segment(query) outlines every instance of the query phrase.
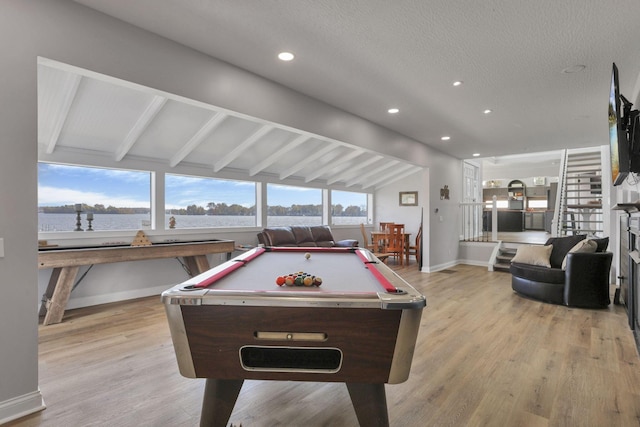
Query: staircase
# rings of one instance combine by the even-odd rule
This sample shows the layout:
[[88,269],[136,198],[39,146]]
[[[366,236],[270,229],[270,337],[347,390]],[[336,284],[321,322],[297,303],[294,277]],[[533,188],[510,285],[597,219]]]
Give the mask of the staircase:
[[495,258],[493,265],[493,271],[500,271],[509,272],[511,260],[516,254],[518,243],[502,243],[498,248],[498,252]]
[[559,187],[560,198],[559,209],[559,220],[557,224],[557,235],[562,236],[580,234],[586,234],[596,236],[603,236],[603,227],[604,221],[602,203],[602,162],[600,149],[595,149],[591,151],[566,151],[564,163],[561,173]]

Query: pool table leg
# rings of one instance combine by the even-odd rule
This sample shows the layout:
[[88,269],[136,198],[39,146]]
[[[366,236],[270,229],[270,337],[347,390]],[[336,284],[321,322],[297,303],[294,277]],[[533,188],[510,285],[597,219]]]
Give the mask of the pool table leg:
[[347,383],[347,387],[360,425],[361,426],[389,427],[389,423],[386,398],[384,384]]
[[204,395],[201,413],[200,427],[225,427],[230,417],[243,384],[243,380],[222,380],[210,378],[206,380]]

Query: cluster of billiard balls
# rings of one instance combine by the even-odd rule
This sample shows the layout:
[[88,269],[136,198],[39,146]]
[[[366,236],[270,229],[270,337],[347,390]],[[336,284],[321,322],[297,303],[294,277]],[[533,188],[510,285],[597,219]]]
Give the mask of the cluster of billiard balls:
[[287,275],[281,276],[276,277],[276,284],[279,286],[287,285],[285,286],[306,286],[308,287],[315,286],[319,287],[322,283],[322,279],[320,277],[311,275],[311,274],[303,272],[298,272]]

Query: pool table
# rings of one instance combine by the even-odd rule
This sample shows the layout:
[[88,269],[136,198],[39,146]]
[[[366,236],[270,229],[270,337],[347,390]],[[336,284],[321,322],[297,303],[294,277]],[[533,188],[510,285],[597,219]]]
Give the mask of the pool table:
[[[426,305],[426,298],[365,249],[357,248],[309,248],[259,247],[169,289],[162,294],[180,372],[185,378],[207,378],[201,416],[201,426],[226,426],[245,379],[328,382],[345,382],[360,424],[364,426],[385,426],[389,424],[384,384],[402,383],[408,378],[423,309]],[[288,278],[300,272],[316,278],[307,285],[277,285],[277,277]]]

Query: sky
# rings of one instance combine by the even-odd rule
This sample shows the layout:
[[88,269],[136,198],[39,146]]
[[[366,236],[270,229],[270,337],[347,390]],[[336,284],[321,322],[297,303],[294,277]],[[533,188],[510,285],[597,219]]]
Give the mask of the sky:
[[[147,172],[82,167],[43,163],[38,163],[38,206],[57,206],[81,203],[91,206],[97,204],[119,207],[150,207],[151,173]],[[242,205],[247,207],[255,205],[255,184],[251,182],[225,180],[166,174],[165,180],[166,209],[183,208],[193,204],[205,207],[210,202]],[[268,204],[272,206],[289,206],[293,203],[300,204],[322,204],[321,190],[298,187],[268,184]],[[333,204],[341,204],[345,207],[352,204],[353,192],[334,192],[332,196]],[[358,198],[363,198],[366,205],[366,197],[360,193]]]

